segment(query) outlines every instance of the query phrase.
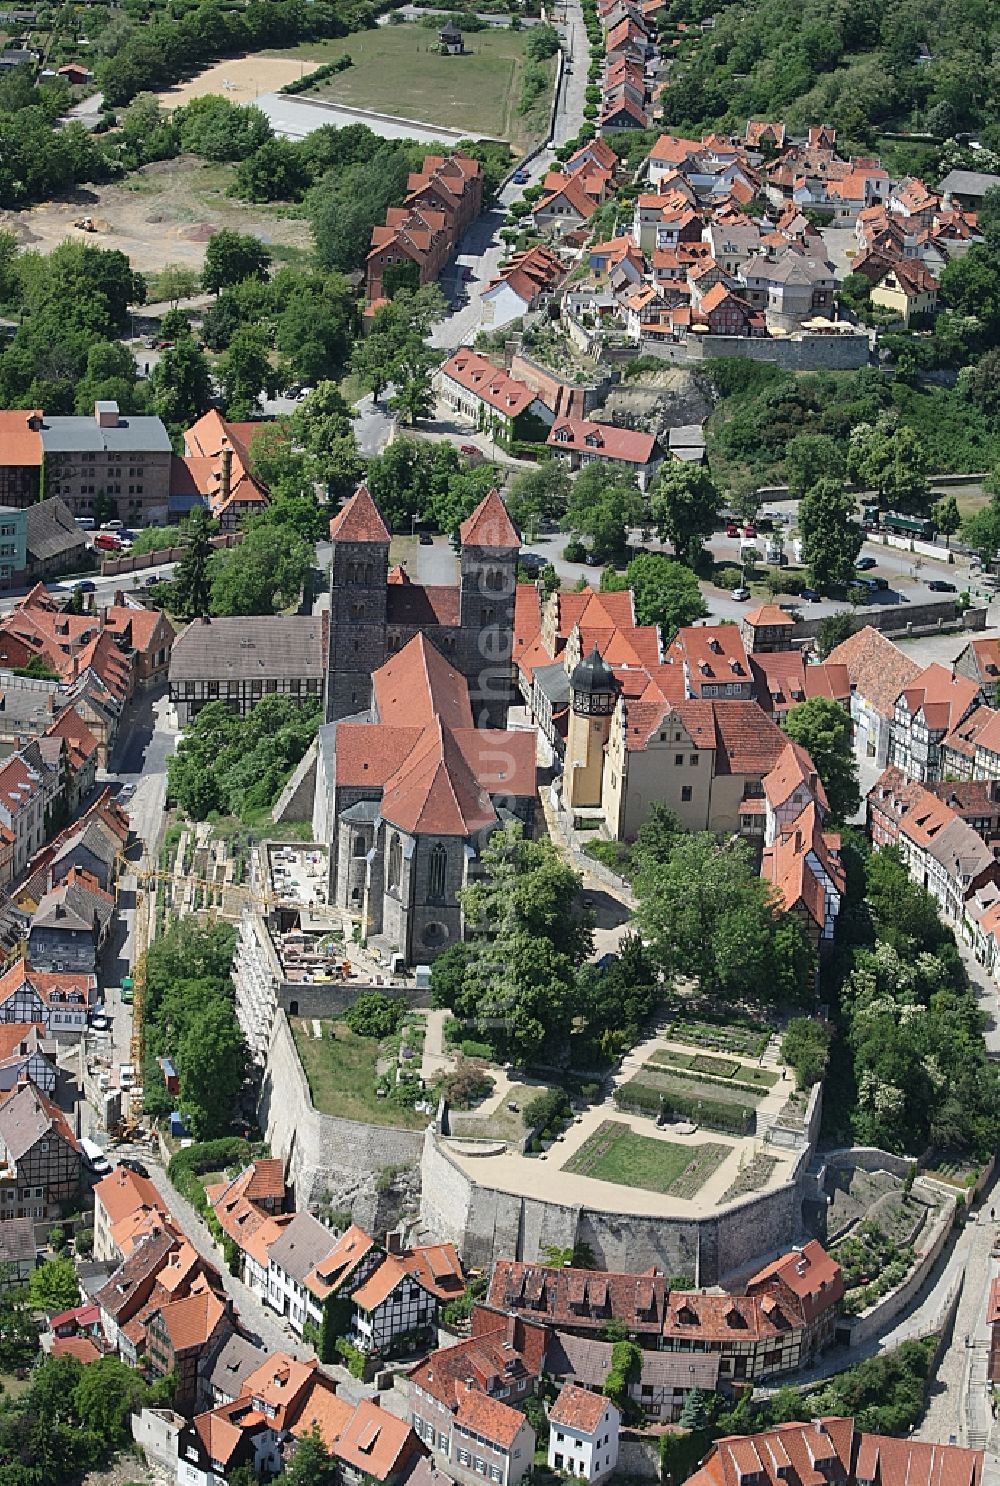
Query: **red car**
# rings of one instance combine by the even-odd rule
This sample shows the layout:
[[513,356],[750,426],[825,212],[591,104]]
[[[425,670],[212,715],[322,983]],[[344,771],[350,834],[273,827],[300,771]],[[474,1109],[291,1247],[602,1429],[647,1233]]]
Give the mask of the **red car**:
[[743,532],[744,538],[755,538],[757,535],[757,531],[753,524],[748,523],[744,527]]
[[465,444],[460,446],[459,452],[475,464],[484,461],[486,457],[478,447],[470,444]]
[[726,525],[726,537],[736,538],[739,534],[738,528],[736,524],[731,522]]

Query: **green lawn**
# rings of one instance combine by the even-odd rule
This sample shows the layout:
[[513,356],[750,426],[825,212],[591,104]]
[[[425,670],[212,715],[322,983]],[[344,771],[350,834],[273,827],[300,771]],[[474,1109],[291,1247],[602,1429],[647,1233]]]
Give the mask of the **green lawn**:
[[753,1089],[730,1082],[702,1079],[695,1076],[688,1077],[680,1070],[668,1067],[659,1062],[647,1061],[632,1082],[663,1092],[678,1094],[687,1099],[702,1099],[708,1102],[737,1105],[743,1107],[754,1107],[764,1095],[765,1089]]
[[712,1173],[730,1153],[730,1146],[706,1142],[695,1147],[685,1147],[669,1141],[635,1134],[628,1125],[612,1120],[603,1123],[565,1166],[566,1170],[596,1179],[683,1197],[692,1197]]
[[[395,116],[503,139],[521,148],[543,136],[552,93],[548,87],[527,116],[518,115],[527,33],[496,29],[466,35],[467,55],[449,57],[438,54],[436,32],[417,23],[378,27],[346,37],[337,46],[351,56],[352,66],[303,96],[322,98]],[[543,64],[551,80],[554,61]]]
[[378,1040],[357,1036],[341,1021],[322,1021],[323,1038],[318,1041],[311,1036],[311,1022],[293,1018],[291,1024],[296,1047],[309,1083],[311,1096],[316,1109],[325,1114],[375,1124],[421,1130],[428,1122],[428,1116],[376,1096],[376,1066],[379,1054]]

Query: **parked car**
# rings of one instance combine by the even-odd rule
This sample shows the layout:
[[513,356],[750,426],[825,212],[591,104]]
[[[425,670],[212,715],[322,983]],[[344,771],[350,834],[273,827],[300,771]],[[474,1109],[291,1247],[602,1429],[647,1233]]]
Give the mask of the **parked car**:
[[513,184],[521,185],[526,184],[529,178],[528,169],[521,167],[516,170],[512,177]]
[[743,532],[743,537],[751,539],[757,537],[757,529],[753,523],[748,522],[744,525]]
[[473,463],[480,463],[484,461],[486,456],[483,453],[477,446],[469,444],[464,444],[459,446],[459,452]]
[[117,533],[109,532],[99,532],[94,539],[94,546],[96,550],[111,553],[117,553],[123,551],[123,544]]
[[103,1012],[96,1012],[91,1015],[89,1024],[92,1030],[100,1032],[110,1031],[112,1028],[112,1019]]
[[927,581],[927,588],[932,592],[947,593],[952,593],[957,592],[957,585],[949,581],[945,580],[936,579]]
[[99,529],[103,532],[120,532],[124,531],[124,523],[118,519],[113,519],[106,522],[102,523]]
[[779,605],[781,611],[793,617],[798,617],[801,611],[798,605],[794,603],[786,602]]
[[548,559],[536,553],[526,552],[519,556],[519,566],[532,575],[537,576],[548,566]]
[[149,1172],[144,1163],[134,1158],[123,1157],[119,1158],[118,1165],[133,1172],[143,1178],[149,1179]]
[[94,581],[90,579],[84,579],[77,582],[74,586],[74,591],[81,593],[92,593],[96,591],[96,585]]
[[726,524],[726,536],[732,538],[738,537],[739,533],[739,530],[737,526],[733,521]]
[[867,571],[877,567],[877,560],[869,556],[862,556],[857,559],[855,566],[858,571]]
[[733,589],[730,596],[735,601],[743,602],[747,600],[751,597],[750,590],[746,587],[740,586]]
[[433,539],[431,534],[425,531],[421,531],[418,535],[418,539],[419,545],[425,546],[428,545],[433,545]]
[[584,561],[586,566],[593,567],[600,566],[600,559],[595,554],[588,552],[585,557]]
[[810,588],[803,588],[801,595],[802,598],[810,602],[821,602],[821,596],[819,592]]
[[126,802],[132,798],[136,791],[136,785],[130,782],[122,785],[119,790],[116,799],[122,803]]
[[298,401],[304,401],[310,396],[311,396],[315,389],[310,386],[305,386],[300,389],[297,398]]

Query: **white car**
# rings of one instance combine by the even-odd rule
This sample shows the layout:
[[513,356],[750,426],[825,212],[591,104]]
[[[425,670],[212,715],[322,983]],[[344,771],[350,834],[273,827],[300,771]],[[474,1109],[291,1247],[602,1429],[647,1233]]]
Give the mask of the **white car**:
[[735,587],[731,592],[731,599],[741,602],[748,600],[751,596],[750,590],[743,586]]

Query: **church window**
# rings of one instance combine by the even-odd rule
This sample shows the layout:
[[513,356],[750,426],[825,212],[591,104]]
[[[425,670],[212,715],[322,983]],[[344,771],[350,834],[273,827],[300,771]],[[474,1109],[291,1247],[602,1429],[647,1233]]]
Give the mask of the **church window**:
[[430,856],[430,861],[428,885],[428,897],[432,900],[438,900],[444,897],[446,874],[447,855],[446,850],[442,843],[438,842],[432,849]]
[[362,857],[366,855],[366,844],[364,836],[360,833],[356,833],[353,838],[352,847],[352,853],[354,857]]
[[398,889],[401,881],[401,869],[402,857],[401,842],[398,833],[394,833],[390,845],[388,865],[388,886],[390,890]]
[[358,619],[364,617],[365,607],[364,602],[354,602],[351,606],[351,615],[353,619]]
[[485,626],[493,622],[495,612],[493,606],[485,606],[481,609],[480,622],[481,626]]
[[443,943],[447,936],[447,930],[443,924],[432,922],[427,925],[424,930],[422,936],[422,940],[426,945],[431,946]]
[[371,586],[373,582],[373,577],[374,571],[373,564],[369,563],[365,565],[365,582],[366,586]]

